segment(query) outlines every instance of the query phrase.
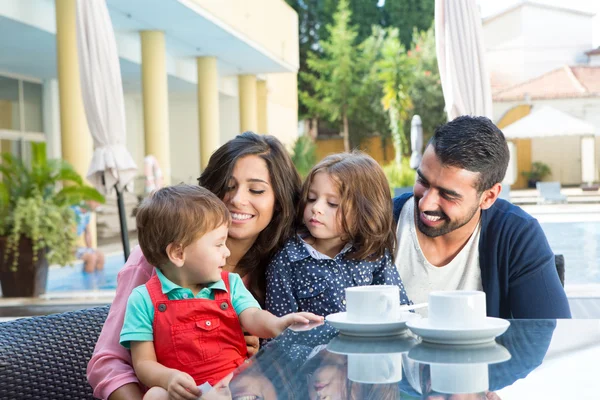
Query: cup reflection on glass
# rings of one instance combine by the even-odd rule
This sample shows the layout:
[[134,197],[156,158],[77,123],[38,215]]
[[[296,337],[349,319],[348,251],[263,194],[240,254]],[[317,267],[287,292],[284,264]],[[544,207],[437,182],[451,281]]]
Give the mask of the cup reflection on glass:
[[431,387],[435,392],[457,394],[483,392],[489,390],[489,383],[488,364],[465,364],[461,365],[455,364],[433,364],[430,366],[431,376]]
[[387,354],[358,354],[348,355],[348,379],[354,382],[373,384],[396,383],[402,380],[402,353],[389,353]]

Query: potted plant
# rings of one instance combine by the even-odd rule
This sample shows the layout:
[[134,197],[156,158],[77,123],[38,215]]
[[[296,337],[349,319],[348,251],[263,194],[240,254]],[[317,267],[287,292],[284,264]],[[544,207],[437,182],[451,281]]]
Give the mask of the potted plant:
[[536,183],[543,180],[543,179],[551,174],[551,170],[549,166],[542,162],[537,161],[532,163],[531,171],[523,171],[522,174],[528,181],[528,188],[536,188]]
[[75,224],[75,216],[70,207],[84,200],[93,200],[104,203],[104,197],[92,187],[84,185],[81,177],[70,164],[63,160],[57,159],[47,160],[45,143],[31,143],[32,160],[30,167],[9,153],[2,153],[0,192],[0,279],[3,297],[21,297],[38,296],[46,291],[48,264],[68,265],[72,260],[76,243]]

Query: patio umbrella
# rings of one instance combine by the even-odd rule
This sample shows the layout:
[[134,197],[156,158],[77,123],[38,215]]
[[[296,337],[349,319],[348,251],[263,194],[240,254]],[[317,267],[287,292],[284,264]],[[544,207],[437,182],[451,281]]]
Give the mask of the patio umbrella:
[[87,177],[94,186],[106,194],[116,190],[122,241],[125,259],[129,257],[129,244],[123,193],[126,188],[131,188],[131,184],[136,174],[137,167],[125,145],[126,137],[124,103],[119,61],[114,33],[105,0],[77,0],[77,37],[82,95],[88,126],[94,142],[94,153]]
[[410,134],[411,140],[411,150],[410,167],[413,169],[417,169],[421,161],[422,156],[423,138],[422,122],[419,115],[414,115],[411,121],[411,130]]
[[436,50],[441,81],[448,119],[452,120],[461,115],[472,115],[485,116],[491,119],[493,115],[491,90],[489,76],[486,69],[481,20],[475,0],[435,0],[435,26]]

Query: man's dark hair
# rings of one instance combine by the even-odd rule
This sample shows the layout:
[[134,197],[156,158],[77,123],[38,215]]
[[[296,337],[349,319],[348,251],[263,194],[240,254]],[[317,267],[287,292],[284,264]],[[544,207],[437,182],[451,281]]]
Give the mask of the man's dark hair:
[[491,188],[495,184],[501,182],[505,176],[509,160],[509,149],[505,138],[501,130],[486,117],[461,116],[437,128],[429,144],[433,146],[436,155],[444,165],[456,167],[470,171],[481,173],[475,187],[479,193]]

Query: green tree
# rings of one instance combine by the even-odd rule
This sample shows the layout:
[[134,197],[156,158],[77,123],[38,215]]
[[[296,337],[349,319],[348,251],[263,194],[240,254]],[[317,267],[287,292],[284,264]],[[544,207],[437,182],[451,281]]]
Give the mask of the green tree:
[[[308,53],[322,54],[322,50],[319,41],[328,41],[330,33],[326,26],[333,24],[333,18],[338,6],[339,0],[285,0],[297,12],[299,21],[299,53],[300,59],[298,83],[299,92],[313,93],[311,83],[307,81],[302,73],[309,72],[308,61]],[[357,27],[357,35],[356,40],[359,44],[370,35],[372,25],[381,24],[383,16],[377,0],[349,0],[348,5],[352,14],[351,23]],[[300,98],[298,114],[300,119],[315,117]]]
[[434,12],[435,4],[434,0],[386,0],[383,6],[382,14],[383,26],[388,27],[395,27],[399,29],[399,36],[401,43],[408,47],[412,44],[413,32],[415,28],[419,31],[427,30],[432,24],[434,17]]
[[373,33],[374,37],[379,37],[381,41],[381,54],[377,64],[378,76],[382,85],[383,94],[381,101],[389,117],[389,123],[396,154],[396,164],[400,165],[402,155],[408,152],[408,142],[405,130],[405,123],[410,117],[410,111],[413,105],[410,94],[414,78],[414,59],[409,57],[399,38],[399,31],[395,28],[390,28],[385,31],[381,28],[376,28]]
[[421,117],[424,137],[424,144],[428,141],[437,127],[447,122],[447,117],[444,109],[445,105],[438,68],[435,44],[434,28],[431,27],[426,31],[419,32],[415,30],[412,47],[409,53],[411,58],[414,59],[414,82],[409,93],[413,106],[409,117],[406,122],[405,126],[410,131],[410,121],[413,115],[417,114]]
[[345,151],[350,151],[349,124],[349,117],[356,106],[356,89],[358,85],[360,73],[357,61],[358,57],[355,44],[357,35],[356,27],[350,24],[351,14],[347,0],[340,0],[333,18],[333,24],[326,26],[329,33],[329,39],[319,41],[321,53],[309,52],[307,62],[310,72],[300,74],[312,90],[300,91],[300,98],[311,114],[321,118],[326,118],[330,121],[341,125]]

